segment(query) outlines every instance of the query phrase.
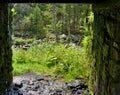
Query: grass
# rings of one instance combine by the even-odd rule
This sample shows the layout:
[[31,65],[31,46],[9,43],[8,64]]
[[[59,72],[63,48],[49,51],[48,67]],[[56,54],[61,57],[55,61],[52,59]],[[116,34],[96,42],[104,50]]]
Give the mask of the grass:
[[42,74],[48,74],[60,76],[65,77],[63,78],[67,81],[69,81],[80,78],[85,78],[83,79],[88,80],[88,77],[90,73],[89,64],[87,60],[87,57],[84,48],[68,46],[66,47],[65,45],[58,43],[60,44],[56,44],[42,43],[43,44],[35,45],[31,47],[26,51],[25,51],[21,49],[17,50],[13,49],[13,66],[14,68],[13,73],[14,75],[18,75],[22,74],[26,72],[34,72]]

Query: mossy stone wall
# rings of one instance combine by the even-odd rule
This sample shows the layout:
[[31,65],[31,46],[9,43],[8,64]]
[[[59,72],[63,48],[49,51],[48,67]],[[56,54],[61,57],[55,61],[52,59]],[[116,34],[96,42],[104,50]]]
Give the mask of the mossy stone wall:
[[[120,3],[118,3],[114,5],[110,4],[109,6],[104,6],[101,4],[97,4],[93,5],[94,18],[93,31],[93,45],[92,50],[93,48],[93,53],[95,60],[93,68],[93,85],[94,95],[120,95]],[[103,4],[106,5],[108,4]]]
[[4,91],[5,91],[6,88],[9,87],[12,81],[12,69],[13,71],[12,64],[12,54],[11,45],[11,41],[10,32],[8,30],[8,22],[9,24],[8,19],[8,4],[3,3],[1,4],[0,5],[0,93]]

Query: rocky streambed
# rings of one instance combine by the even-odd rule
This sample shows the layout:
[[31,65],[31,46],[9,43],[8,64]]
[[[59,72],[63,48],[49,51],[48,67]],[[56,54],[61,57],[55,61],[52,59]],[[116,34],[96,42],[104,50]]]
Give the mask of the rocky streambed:
[[64,80],[63,79],[59,77],[55,77],[48,75],[38,75],[34,73],[27,73],[20,76],[17,76],[13,77],[13,82],[10,88],[6,90],[7,91],[3,94],[0,94],[1,95],[90,95],[88,90],[88,86],[87,83],[82,80],[76,80],[72,82],[64,82]]

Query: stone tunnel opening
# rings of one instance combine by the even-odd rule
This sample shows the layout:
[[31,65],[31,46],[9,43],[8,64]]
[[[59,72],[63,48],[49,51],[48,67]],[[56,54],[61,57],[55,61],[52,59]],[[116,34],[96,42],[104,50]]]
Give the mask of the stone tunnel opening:
[[[120,91],[120,87],[119,76],[120,76],[119,71],[120,71],[119,67],[119,60],[120,50],[119,52],[120,37],[119,33],[120,27],[119,28],[120,24],[119,19],[120,15],[119,11],[120,5],[119,0],[114,1],[112,0],[109,2],[106,0],[107,1],[102,3],[93,4],[92,10],[94,13],[94,20],[92,25],[93,29],[92,49],[92,52],[95,59],[94,62],[92,69],[92,75],[91,73],[92,79],[92,83],[93,91],[94,95],[119,95]],[[0,92],[6,91],[4,90],[9,87],[12,82],[12,69],[13,71],[12,64],[12,51],[11,46],[12,46],[10,34],[8,30],[12,28],[9,26],[8,28],[8,26],[12,20],[8,15],[9,14],[8,5],[9,4],[1,4],[0,9],[0,23],[1,21],[0,27],[1,31],[0,32],[1,33],[0,38],[0,51],[1,49],[0,58],[1,61],[0,66],[0,83],[1,87],[0,88]],[[53,6],[53,14],[55,14],[55,6]],[[54,22],[53,27],[56,29],[56,27],[54,24],[57,22]],[[58,17],[59,20],[61,18],[59,14]],[[68,14],[69,12],[69,6],[68,8]],[[76,11],[72,12],[75,13],[75,12]],[[27,25],[22,25],[25,26]],[[69,30],[68,33],[69,35]]]
[[[81,63],[82,61],[81,56],[84,56],[85,51],[83,49],[83,43],[84,35],[86,35],[86,39],[90,36],[90,32],[89,28],[87,31],[88,24],[89,26],[91,22],[89,22],[90,18],[88,17],[93,16],[90,14],[91,6],[88,4],[38,4],[34,5],[27,3],[29,4],[24,4],[20,3],[22,4],[15,4],[13,5],[14,9],[12,9],[12,12],[14,12],[13,22],[12,23],[12,27],[14,28],[12,33],[13,45],[12,47],[13,51],[13,65],[14,69],[13,74],[16,75],[18,74],[16,73],[34,72],[38,72],[42,73],[55,72],[52,74],[56,74],[60,76],[67,76],[63,78],[67,79],[72,80],[72,78],[86,78],[87,81],[89,69],[87,72],[82,72],[81,74],[76,74],[84,68],[88,69],[88,65],[83,59],[83,63]],[[78,64],[82,66],[81,67],[76,69],[73,65],[73,64],[77,66]],[[77,60],[76,57],[79,57],[80,60]],[[78,50],[79,54],[75,52]],[[32,69],[36,68],[36,71]],[[27,11],[28,13],[25,12]],[[32,63],[32,68],[31,66]],[[24,70],[23,72],[21,71]]]

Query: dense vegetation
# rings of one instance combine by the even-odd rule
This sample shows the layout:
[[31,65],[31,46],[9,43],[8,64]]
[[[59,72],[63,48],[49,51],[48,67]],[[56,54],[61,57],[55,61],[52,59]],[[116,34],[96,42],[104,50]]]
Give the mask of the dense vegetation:
[[84,25],[85,26],[88,19],[88,15],[89,11],[90,10],[88,5],[76,4],[41,4],[30,3],[26,4],[13,4],[13,8],[12,10],[14,19],[13,20],[13,34],[22,33],[20,34],[32,36],[37,36],[42,38],[49,36],[50,33],[55,33],[56,35],[64,33],[65,34],[70,35],[71,33],[74,34],[78,34],[82,33],[85,29]]
[[14,69],[13,73],[14,75],[18,75],[27,72],[33,72],[45,74],[45,73],[64,77],[67,81],[70,81],[79,78],[83,78],[88,81],[89,80],[90,70],[90,63],[88,59],[88,55],[85,50],[90,51],[89,45],[87,45],[92,43],[90,42],[91,36],[91,29],[87,27],[90,26],[91,14],[89,5],[77,4],[43,4],[27,3],[25,4],[12,4],[13,8],[12,9],[13,23],[12,21],[13,34],[12,39],[13,37],[13,65]]
[[44,73],[48,73],[65,77],[68,80],[72,80],[78,78],[88,78],[89,72],[89,65],[86,59],[87,57],[85,52],[83,48],[68,46],[69,47],[65,47],[65,45],[61,44],[57,44],[41,43],[43,44],[33,46],[31,47],[26,51],[22,50],[23,49],[15,50],[13,52],[13,58],[14,74],[20,74],[26,72],[31,72]]

